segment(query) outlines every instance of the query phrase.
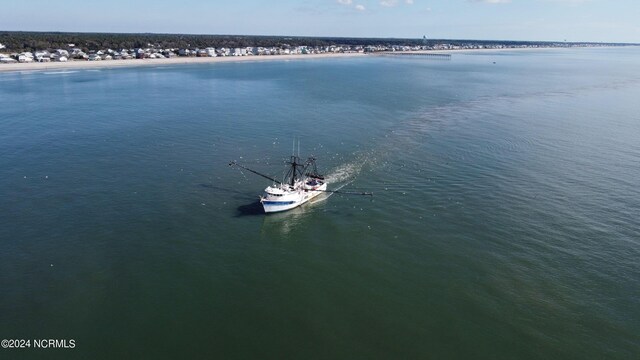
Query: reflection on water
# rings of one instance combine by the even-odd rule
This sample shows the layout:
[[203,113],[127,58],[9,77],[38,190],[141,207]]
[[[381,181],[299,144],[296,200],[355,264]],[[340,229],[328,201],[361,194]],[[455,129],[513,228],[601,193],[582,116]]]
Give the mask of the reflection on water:
[[241,205],[237,207],[237,217],[244,216],[249,216],[264,215],[264,211],[262,206],[260,202],[259,201],[255,201],[255,202],[249,204]]
[[[321,210],[326,201],[333,194],[329,193],[319,195],[313,199],[302,205],[290,210],[282,212],[272,213],[265,215],[262,225],[261,234],[270,236],[278,234],[282,235],[286,235],[299,226],[304,223],[306,219],[311,217],[315,213]],[[257,204],[262,211],[261,205],[258,202]]]

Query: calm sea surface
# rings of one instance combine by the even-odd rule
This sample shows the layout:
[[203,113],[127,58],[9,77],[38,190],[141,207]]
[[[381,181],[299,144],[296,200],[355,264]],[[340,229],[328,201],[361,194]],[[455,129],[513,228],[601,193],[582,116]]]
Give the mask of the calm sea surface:
[[[640,48],[487,52],[454,55],[450,61],[394,57],[282,61],[74,71],[0,74],[0,339],[75,339],[76,349],[0,349],[0,357],[78,358],[413,359],[639,359],[640,347]],[[373,198],[334,194],[290,212],[265,216],[256,200],[270,181],[226,166],[231,159],[280,178],[294,137],[301,138],[301,156],[315,155],[332,188],[374,192]]]

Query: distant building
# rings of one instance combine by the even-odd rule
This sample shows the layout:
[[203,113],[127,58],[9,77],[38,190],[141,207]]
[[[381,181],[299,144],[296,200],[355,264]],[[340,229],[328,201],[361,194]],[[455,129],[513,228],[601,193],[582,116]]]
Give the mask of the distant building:
[[161,53],[167,58],[172,58],[176,57],[176,54],[171,50],[165,50]]
[[15,63],[16,61],[16,60],[10,57],[8,57],[2,54],[0,54],[0,63]]
[[19,55],[18,56],[18,62],[23,63],[29,63],[33,62],[33,56],[30,56],[26,54],[21,54]]
[[205,51],[206,55],[210,57],[215,57],[217,56],[216,51],[216,49],[212,47],[209,47],[205,49]]
[[0,63],[15,63],[16,61],[16,60],[7,55],[3,54],[0,54]]
[[36,51],[34,54],[35,61],[40,62],[49,62],[50,60],[50,56],[51,54],[47,51]]
[[247,55],[247,51],[246,48],[235,48],[231,51],[231,55],[234,56],[245,56]]

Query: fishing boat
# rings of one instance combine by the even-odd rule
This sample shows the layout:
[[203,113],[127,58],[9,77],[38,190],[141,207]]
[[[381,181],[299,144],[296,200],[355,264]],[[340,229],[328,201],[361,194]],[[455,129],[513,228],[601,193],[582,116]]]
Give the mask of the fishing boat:
[[265,213],[279,212],[289,210],[299,206],[303,204],[324,192],[328,192],[326,179],[318,172],[315,157],[310,157],[303,163],[298,156],[293,155],[287,163],[288,167],[282,181],[273,178],[248,168],[234,161],[229,164],[231,166],[236,166],[273,181],[273,184],[265,188],[263,195],[260,196],[260,202],[262,205]]
[[264,190],[264,194],[260,197],[260,201],[264,209],[265,213],[277,212],[291,209],[301,205],[322,193],[327,191],[327,183],[324,177],[318,173],[316,165],[315,158],[309,157],[305,163],[301,163],[299,157],[295,156],[291,156],[289,163],[289,169],[282,182],[275,183]]
[[293,154],[287,162],[287,169],[284,174],[282,182],[272,177],[251,169],[234,161],[230,162],[228,166],[235,166],[255,174],[272,181],[272,185],[265,188],[264,192],[260,197],[260,201],[265,213],[281,212],[295,208],[305,203],[323,193],[337,193],[351,195],[365,195],[372,196],[372,193],[364,192],[355,192],[332,190],[327,190],[327,181],[324,176],[318,172],[315,157],[311,156],[306,161],[302,162],[300,158],[300,145],[298,141],[298,156],[295,155],[295,139],[293,145]]

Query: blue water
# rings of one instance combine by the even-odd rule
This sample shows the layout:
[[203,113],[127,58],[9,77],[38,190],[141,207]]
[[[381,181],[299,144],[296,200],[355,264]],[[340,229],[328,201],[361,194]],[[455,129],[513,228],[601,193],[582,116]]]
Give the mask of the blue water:
[[[0,349],[0,358],[283,358],[637,359],[640,352],[640,90],[640,48],[613,48],[457,53],[448,61],[420,58],[386,57],[206,64],[84,71],[0,73],[0,339],[75,339],[75,349]],[[270,181],[226,166],[231,159],[280,178],[295,136],[301,140],[301,156],[314,155],[333,189],[374,192],[373,198],[335,194],[287,213],[264,216],[256,200]]]

